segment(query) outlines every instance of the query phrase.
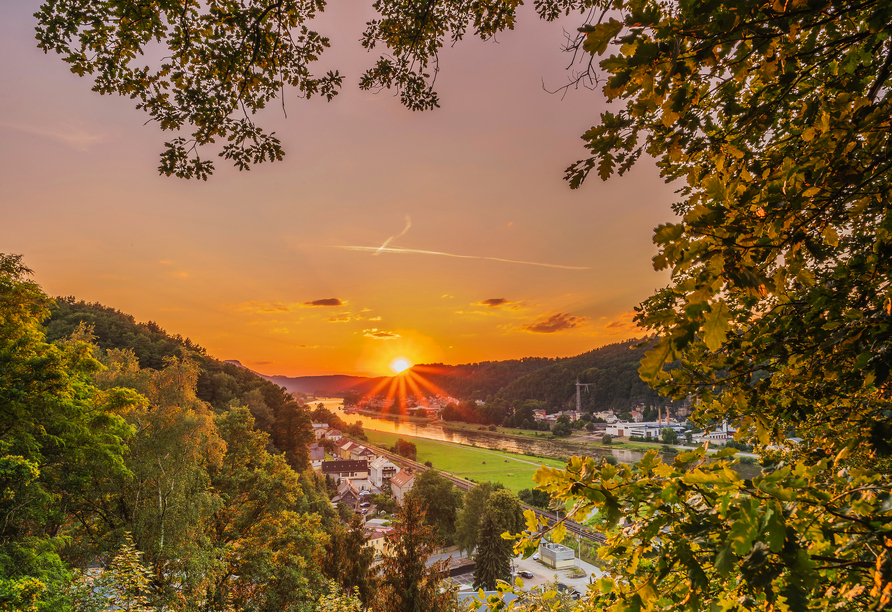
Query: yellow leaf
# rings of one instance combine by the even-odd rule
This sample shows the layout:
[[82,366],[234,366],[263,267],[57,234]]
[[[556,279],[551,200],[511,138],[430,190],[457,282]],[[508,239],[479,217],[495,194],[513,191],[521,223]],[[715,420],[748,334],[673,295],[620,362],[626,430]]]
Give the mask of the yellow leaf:
[[801,138],[807,142],[809,142],[814,139],[815,134],[815,130],[813,127],[809,127],[802,131]]
[[659,476],[665,478],[670,476],[674,472],[674,468],[668,464],[662,463],[653,469],[654,473]]

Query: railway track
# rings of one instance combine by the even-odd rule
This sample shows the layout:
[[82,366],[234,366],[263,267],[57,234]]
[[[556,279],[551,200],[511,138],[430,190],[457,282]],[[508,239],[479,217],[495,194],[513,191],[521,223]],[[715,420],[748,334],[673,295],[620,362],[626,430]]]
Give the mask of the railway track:
[[[553,527],[558,520],[562,520],[568,533],[576,537],[601,544],[606,543],[606,538],[601,534],[592,531],[580,524],[566,518],[560,519],[556,513],[548,511],[520,502],[524,510],[532,510],[540,518],[544,516],[548,522],[548,527]],[[386,457],[396,465],[409,468],[418,473],[433,468],[370,444],[364,441],[360,441],[350,438],[356,443],[366,447],[378,454]],[[468,492],[476,483],[452,474],[439,470],[440,475],[449,480],[462,491]]]

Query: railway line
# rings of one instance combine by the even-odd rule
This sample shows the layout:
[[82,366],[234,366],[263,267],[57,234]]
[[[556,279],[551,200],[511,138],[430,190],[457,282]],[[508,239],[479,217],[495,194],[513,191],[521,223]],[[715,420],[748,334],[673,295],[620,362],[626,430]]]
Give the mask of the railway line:
[[[592,531],[580,524],[566,518],[560,519],[556,513],[544,510],[521,502],[522,507],[526,510],[532,510],[540,518],[544,516],[548,522],[548,527],[553,527],[559,520],[563,522],[568,533],[576,537],[601,544],[606,543],[606,538],[601,534]],[[431,468],[423,464],[362,441],[352,439],[355,443],[363,445],[378,454],[387,458],[396,465],[408,468],[418,473],[422,472]],[[444,471],[438,470],[441,476],[449,480],[462,491],[468,492],[476,483]]]

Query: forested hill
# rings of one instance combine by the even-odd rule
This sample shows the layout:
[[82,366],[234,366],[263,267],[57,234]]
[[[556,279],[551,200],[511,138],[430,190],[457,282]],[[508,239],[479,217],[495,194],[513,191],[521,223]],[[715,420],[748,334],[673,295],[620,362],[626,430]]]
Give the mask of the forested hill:
[[413,371],[448,394],[459,399],[470,400],[483,399],[495,395],[504,387],[535,372],[566,361],[568,358],[547,358],[529,357],[515,360],[490,361],[452,366],[440,364],[421,365],[413,367]]
[[300,394],[328,396],[342,396],[349,393],[356,393],[364,395],[371,392],[384,377],[372,378],[347,375],[331,375],[294,377],[259,374],[265,379],[283,387],[290,392]]
[[[264,379],[250,370],[233,364],[222,362],[207,355],[204,349],[187,338],[169,334],[154,322],[138,323],[132,316],[98,303],[88,303],[67,297],[56,299],[49,318],[45,323],[47,339],[53,341],[68,337],[83,323],[90,325],[97,345],[104,350],[115,349],[132,350],[138,359],[140,368],[164,369],[166,358],[189,356],[197,362],[199,369],[196,394],[199,399],[207,402],[218,412],[226,409],[235,401],[249,408],[259,428],[271,434],[274,441],[282,450],[300,447],[284,440],[290,436],[290,425],[296,404],[281,387]],[[294,394],[298,401],[304,399],[298,394]]]
[[576,382],[595,383],[581,394],[583,408],[587,410],[601,410],[609,408],[626,408],[637,404],[654,405],[667,402],[639,378],[638,368],[646,347],[638,347],[642,339],[633,340],[607,345],[571,358],[564,359],[511,382],[499,390],[495,397],[513,402],[531,399],[543,401],[550,407],[563,407],[575,404]]

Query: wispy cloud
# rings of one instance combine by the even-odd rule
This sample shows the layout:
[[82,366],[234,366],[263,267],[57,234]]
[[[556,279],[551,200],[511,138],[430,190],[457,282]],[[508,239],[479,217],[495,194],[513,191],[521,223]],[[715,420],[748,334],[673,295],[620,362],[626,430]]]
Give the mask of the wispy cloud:
[[71,146],[80,151],[87,151],[91,146],[100,142],[104,139],[103,135],[88,132],[82,129],[69,127],[60,129],[53,129],[28,125],[4,122],[0,122],[0,126],[21,132],[32,134],[49,138],[62,142]]
[[395,339],[400,337],[400,335],[393,332],[384,331],[380,331],[376,328],[369,329],[363,330],[363,335],[370,338],[382,340],[386,340]]
[[303,302],[302,306],[321,306],[326,307],[337,306],[341,306],[346,303],[338,298],[325,298],[306,302]]
[[515,260],[487,256],[467,255],[416,249],[409,249],[394,247],[334,246],[333,248],[356,251],[372,252],[377,255],[382,252],[391,253],[414,254],[435,255],[455,258],[487,260],[508,263],[571,270],[587,270],[591,267],[574,266]]
[[272,303],[254,302],[246,302],[239,305],[237,309],[241,311],[246,311],[258,313],[272,313],[291,312],[294,308],[294,304],[287,304],[276,302]]
[[533,322],[522,326],[521,330],[533,333],[555,333],[583,326],[587,323],[589,317],[579,317],[570,315],[566,313],[558,313],[551,315],[546,315]]
[[343,322],[348,322],[352,319],[351,318],[350,316],[337,316],[333,317],[329,317],[328,322],[338,323]]
[[614,335],[622,333],[637,333],[642,331],[634,321],[636,314],[633,310],[621,313],[613,318],[610,322],[603,326],[603,330],[609,335]]
[[394,240],[401,237],[406,234],[412,225],[410,216],[408,215],[405,216],[406,223],[405,227],[400,234],[393,236],[389,237],[372,255],[379,255],[383,250],[387,248],[390,243]]

